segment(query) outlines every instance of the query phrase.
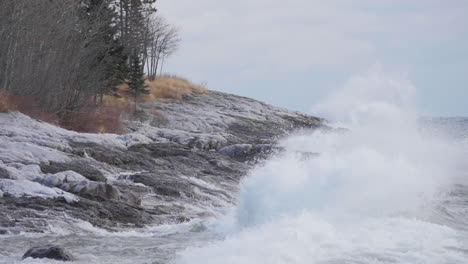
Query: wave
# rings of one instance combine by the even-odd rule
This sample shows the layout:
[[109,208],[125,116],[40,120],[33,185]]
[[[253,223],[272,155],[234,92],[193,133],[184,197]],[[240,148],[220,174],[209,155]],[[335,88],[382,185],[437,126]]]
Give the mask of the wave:
[[466,246],[468,239],[466,234],[435,220],[434,214],[458,179],[463,150],[454,141],[432,135],[421,130],[414,101],[416,95],[414,86],[404,78],[374,69],[363,75],[352,78],[343,88],[333,93],[325,103],[314,108],[318,112],[335,119],[335,123],[345,128],[332,131],[301,132],[282,141],[285,152],[251,171],[250,175],[242,182],[238,205],[227,216],[220,220],[216,228],[226,238],[201,248],[190,248],[180,253],[176,263],[467,263],[468,257]]

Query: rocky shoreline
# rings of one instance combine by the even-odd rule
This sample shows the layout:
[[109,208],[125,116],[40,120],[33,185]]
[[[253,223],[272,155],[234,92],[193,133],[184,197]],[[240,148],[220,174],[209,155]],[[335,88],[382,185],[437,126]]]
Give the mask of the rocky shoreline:
[[280,150],[275,144],[279,138],[294,130],[326,128],[325,120],[269,105],[243,97],[211,91],[205,94],[184,94],[184,101],[169,99],[139,104],[138,120],[126,121],[126,126],[129,133],[124,135],[78,133],[65,130],[30,118],[19,113],[0,113],[0,234],[17,234],[21,232],[51,232],[51,225],[73,225],[77,220],[89,222],[94,226],[113,231],[129,228],[138,228],[148,225],[179,223],[196,218],[203,218],[219,214],[222,209],[234,203],[239,181],[257,162]]

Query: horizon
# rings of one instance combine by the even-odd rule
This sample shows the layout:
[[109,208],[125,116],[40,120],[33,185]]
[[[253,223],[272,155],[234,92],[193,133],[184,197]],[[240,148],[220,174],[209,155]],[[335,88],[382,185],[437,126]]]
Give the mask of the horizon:
[[164,64],[164,72],[179,74],[199,83],[206,82],[208,89],[250,97],[278,106],[311,114],[312,107],[326,100],[332,92],[342,88],[348,80],[378,65],[385,72],[403,74],[417,88],[416,104],[421,116],[444,117],[468,117],[468,49],[468,19],[465,15],[468,11],[468,2],[460,1],[446,2],[431,0],[422,4],[417,1],[370,2],[365,0],[354,1],[352,5],[346,1],[336,0],[327,2],[298,0],[291,1],[286,5],[280,0],[251,2],[247,1],[228,3],[205,0],[195,2],[183,0],[178,2],[159,1],[160,14],[180,28],[180,35],[183,40],[179,51]]

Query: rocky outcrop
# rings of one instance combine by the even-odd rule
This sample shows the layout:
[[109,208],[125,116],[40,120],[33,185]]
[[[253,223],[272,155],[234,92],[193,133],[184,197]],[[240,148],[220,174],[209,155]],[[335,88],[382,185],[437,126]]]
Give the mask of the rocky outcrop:
[[95,168],[87,165],[86,161],[76,159],[68,163],[52,162],[40,164],[41,172],[49,174],[53,174],[62,172],[67,171],[73,171],[83,176],[87,179],[91,181],[103,182],[107,182],[107,178],[103,174],[102,172]]
[[218,151],[220,154],[228,156],[234,159],[244,161],[251,160],[255,158],[262,158],[262,159],[266,158],[270,155],[275,153],[281,151],[281,148],[271,144],[254,144],[256,145],[248,144],[237,144],[233,145],[227,146]]
[[0,165],[0,179],[11,179],[11,177],[9,171],[5,168]]
[[71,253],[67,251],[62,247],[54,245],[46,245],[42,246],[34,247],[30,249],[24,254],[22,258],[23,260],[27,258],[40,259],[45,259],[43,258],[63,261],[71,261],[75,260]]
[[[255,163],[282,150],[276,146],[278,138],[296,129],[313,129],[324,127],[323,120],[272,106],[247,98],[216,92],[205,94],[191,94],[184,97],[186,101],[168,100],[139,104],[141,115],[139,119],[125,122],[130,133],[124,135],[102,134],[83,134],[69,131],[31,119],[19,113],[0,114],[0,233],[42,232],[50,230],[50,223],[62,221],[64,225],[73,225],[74,221],[84,221],[109,230],[139,227],[150,224],[175,223],[213,215],[235,202],[235,195],[240,180]],[[155,108],[159,114],[153,115]]]

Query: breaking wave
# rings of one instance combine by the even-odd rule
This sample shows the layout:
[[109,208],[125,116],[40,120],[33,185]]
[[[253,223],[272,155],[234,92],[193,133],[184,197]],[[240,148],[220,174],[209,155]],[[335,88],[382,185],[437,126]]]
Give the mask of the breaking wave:
[[[281,144],[285,151],[253,170],[243,182],[237,206],[216,225],[215,229],[224,235],[224,239],[199,248],[189,248],[178,255],[177,263],[403,263],[468,263],[468,231],[461,228],[468,215],[464,208],[468,203],[468,188],[464,187],[462,166],[466,153],[457,142],[432,133],[422,127],[414,102],[416,94],[415,87],[403,76],[385,73],[378,69],[373,69],[363,75],[351,78],[342,89],[336,91],[322,104],[315,107],[313,113],[333,120],[332,126],[342,128],[312,132],[300,132],[283,140]],[[454,186],[462,189],[457,194],[457,200],[453,195]]]

